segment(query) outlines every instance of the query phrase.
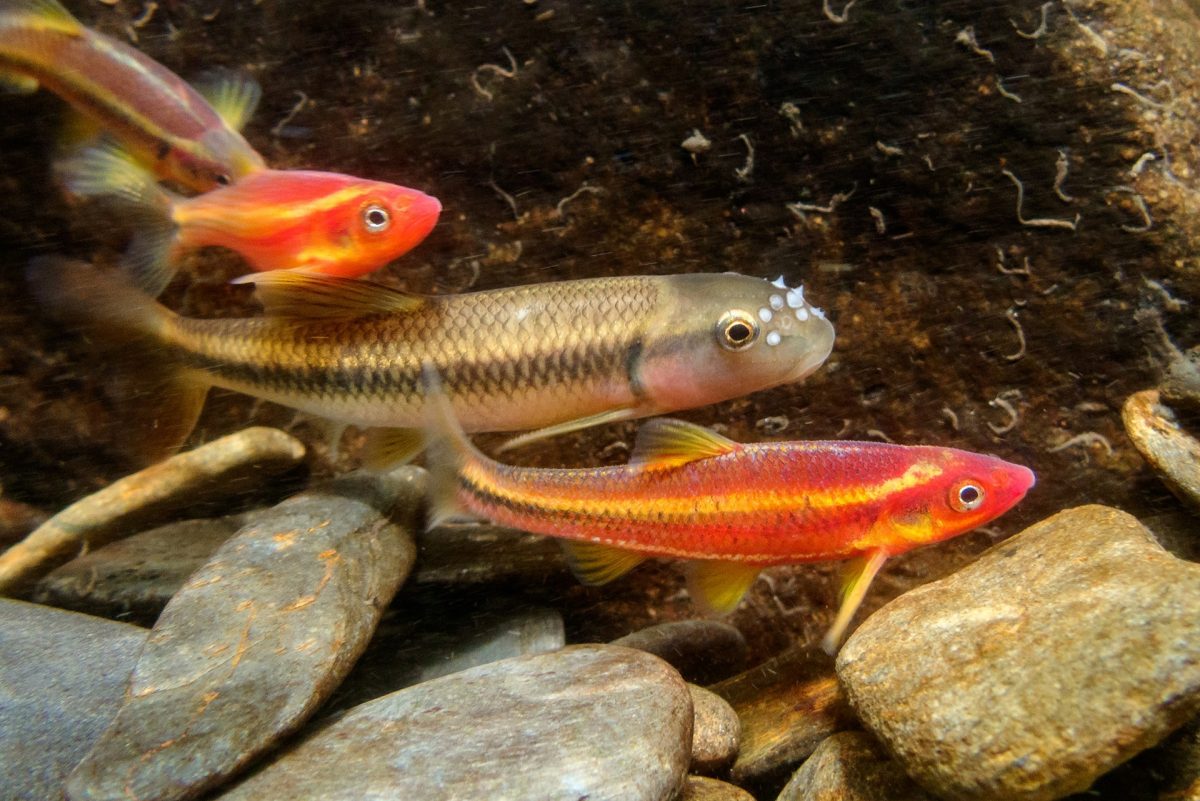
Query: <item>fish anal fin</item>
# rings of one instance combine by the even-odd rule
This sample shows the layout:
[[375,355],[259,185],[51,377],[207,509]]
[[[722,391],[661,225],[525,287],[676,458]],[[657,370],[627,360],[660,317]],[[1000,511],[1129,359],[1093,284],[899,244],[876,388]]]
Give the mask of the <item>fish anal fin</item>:
[[599,586],[610,582],[624,575],[645,561],[646,557],[640,553],[617,547],[588,541],[572,540],[562,540],[561,543],[570,569],[582,583],[591,586]]
[[261,273],[254,273],[235,279],[234,283],[252,283],[255,287],[255,296],[269,316],[284,317],[349,319],[375,314],[408,312],[417,309],[426,302],[425,298],[365,281],[341,279],[287,270],[278,270]]
[[506,441],[495,450],[499,453],[521,447],[534,442],[600,425],[625,421],[636,417],[640,414],[635,408],[623,407],[587,416],[566,421],[522,434]]
[[822,647],[829,654],[835,653],[850,623],[861,604],[871,583],[889,556],[883,551],[879,550],[850,560],[843,566],[843,579],[840,597],[840,605],[834,622],[822,641]]
[[37,79],[20,72],[9,70],[0,70],[0,91],[12,94],[31,94],[37,91],[39,84]]
[[362,456],[364,465],[368,470],[385,471],[408,462],[425,448],[425,436],[420,430],[409,428],[373,428],[369,432]]
[[252,117],[261,99],[262,92],[259,83],[244,73],[228,70],[214,70],[201,75],[193,84],[198,92],[206,99],[221,118],[230,128],[240,131]]
[[629,463],[649,468],[662,468],[678,466],[702,459],[726,454],[740,448],[740,444],[704,427],[673,418],[659,418],[645,423],[639,431]]
[[688,589],[694,603],[707,613],[724,615],[733,611],[753,584],[762,568],[758,565],[752,565],[739,562],[719,561],[696,561],[687,566]]

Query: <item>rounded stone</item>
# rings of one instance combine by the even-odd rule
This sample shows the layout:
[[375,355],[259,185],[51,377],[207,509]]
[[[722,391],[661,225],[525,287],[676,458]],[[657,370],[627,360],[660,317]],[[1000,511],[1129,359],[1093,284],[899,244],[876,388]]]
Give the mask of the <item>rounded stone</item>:
[[975,563],[942,580],[906,593],[868,619],[843,647],[836,668],[850,702],[865,723],[914,779],[941,798],[966,801],[1047,801],[1087,789],[1098,776],[1155,743],[1200,711],[1200,566],[1170,556],[1138,521],[1120,510],[1088,505],[1057,514],[993,548]]
[[737,755],[741,734],[741,725],[737,715],[727,701],[710,691],[690,683],[687,688],[691,694],[694,712],[693,743],[691,771],[702,774],[717,774],[729,767]]
[[868,734],[858,731],[848,731],[835,734],[823,741],[788,782],[776,801],[933,801],[932,797],[927,794],[908,777],[900,766],[889,758],[877,742]]

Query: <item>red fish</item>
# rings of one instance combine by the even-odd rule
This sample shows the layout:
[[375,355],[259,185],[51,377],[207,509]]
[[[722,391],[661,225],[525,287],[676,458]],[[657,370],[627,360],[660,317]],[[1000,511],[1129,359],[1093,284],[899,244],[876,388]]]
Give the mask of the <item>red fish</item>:
[[171,180],[198,192],[234,182],[265,167],[264,161],[238,131],[252,114],[261,93],[256,83],[239,76],[225,76],[215,79],[207,92],[209,99],[158,63],[130,47],[85,27],[55,0],[0,0],[0,83],[22,92],[33,92],[41,85],[69,102],[78,111],[114,136],[160,179]]
[[468,442],[444,401],[435,405],[437,438],[431,452],[434,523],[462,509],[505,525],[563,539],[571,567],[585,583],[601,584],[619,577],[648,557],[688,560],[690,593],[704,606],[719,613],[733,610],[763,568],[780,564],[852,559],[842,606],[824,644],[833,651],[876,573],[888,557],[962,534],[999,516],[1016,504],[1035,483],[1030,469],[990,456],[950,448],[847,441],[780,442],[740,444],[689,422],[660,418],[642,426],[629,464],[602,468],[552,469],[508,466],[487,458]]
[[76,195],[107,197],[124,207],[135,233],[122,262],[140,288],[155,296],[170,282],[182,252],[205,246],[219,246],[238,252],[256,271],[289,270],[338,277],[356,277],[371,272],[403,254],[423,240],[433,228],[442,209],[438,200],[415,189],[329,172],[263,169],[244,178],[236,184],[186,199],[164,190],[124,152],[114,147],[94,147],[60,164],[59,173],[68,189]]

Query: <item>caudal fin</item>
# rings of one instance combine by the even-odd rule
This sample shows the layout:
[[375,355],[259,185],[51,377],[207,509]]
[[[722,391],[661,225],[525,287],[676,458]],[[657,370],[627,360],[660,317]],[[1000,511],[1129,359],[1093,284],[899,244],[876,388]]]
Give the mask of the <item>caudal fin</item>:
[[58,162],[54,169],[67,190],[78,197],[100,198],[117,207],[133,229],[133,237],[121,263],[138,287],[153,297],[157,297],[171,281],[176,269],[174,263],[178,229],[172,219],[173,198],[129,153],[109,139],[100,144],[86,148]]
[[87,332],[89,338],[103,349],[105,359],[128,380],[114,383],[125,390],[116,401],[129,408],[128,430],[123,432],[120,445],[141,463],[153,463],[178,449],[190,434],[201,411],[208,386],[181,372],[177,365],[165,357],[164,339],[175,315],[134,286],[127,277],[116,271],[103,272],[85,263],[61,257],[43,257],[32,260],[26,270],[27,283],[38,302],[56,319]]

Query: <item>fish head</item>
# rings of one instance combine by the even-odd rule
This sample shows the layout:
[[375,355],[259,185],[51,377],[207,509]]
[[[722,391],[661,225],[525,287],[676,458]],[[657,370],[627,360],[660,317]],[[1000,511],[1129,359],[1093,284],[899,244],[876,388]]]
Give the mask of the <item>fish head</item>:
[[815,371],[829,357],[834,341],[834,328],[821,310],[807,302],[801,287],[788,288],[780,277],[775,282],[734,273],[679,275],[665,279],[669,288],[654,324],[646,334],[637,377],[648,398],[663,410],[691,408],[742,396],[752,392],[800,380]]
[[203,192],[233,184],[249,175],[266,170],[266,165],[261,155],[253,149],[239,132],[223,128],[207,131],[200,139],[199,147],[191,151],[178,150],[173,155],[178,175],[168,176],[193,189]]
[[438,220],[442,207],[437,199],[418,190],[398,185],[379,182],[364,182],[363,191],[341,209],[342,218],[340,222],[346,234],[345,245],[355,253],[349,261],[358,260],[373,267],[380,266],[412,249],[430,233]]
[[897,483],[894,497],[888,502],[874,531],[881,540],[878,544],[891,553],[899,553],[919,545],[946,540],[972,530],[1002,515],[1018,503],[1035,484],[1035,474],[1028,468],[993,456],[949,448],[919,447],[904,450],[915,454],[914,460]]

